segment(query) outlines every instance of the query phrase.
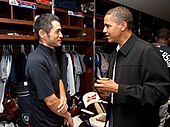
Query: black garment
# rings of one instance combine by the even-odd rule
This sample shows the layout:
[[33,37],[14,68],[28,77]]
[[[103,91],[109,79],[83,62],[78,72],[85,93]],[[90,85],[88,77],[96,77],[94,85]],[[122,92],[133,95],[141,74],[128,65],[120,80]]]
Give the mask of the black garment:
[[68,87],[67,78],[67,72],[68,58],[66,56],[64,51],[60,51],[62,52],[59,52],[59,57],[57,57],[58,59],[60,69],[61,75],[65,89],[66,88]]
[[159,46],[160,52],[163,58],[166,63],[170,73],[170,47],[166,46],[161,46],[160,47]]
[[11,64],[11,67],[9,76],[7,80],[7,82],[5,86],[5,90],[6,92],[4,93],[8,93],[8,92],[12,94],[15,94],[16,86],[17,78],[16,67],[16,63],[15,58],[13,53],[11,53],[11,62],[10,60]]
[[16,90],[17,92],[18,102],[20,114],[20,120],[19,118],[20,126],[23,127],[28,127],[30,114],[31,114],[31,106],[29,90],[26,79],[25,74],[25,69],[27,58],[27,57],[23,52],[19,52],[19,54],[17,56],[17,73],[18,77]]
[[61,79],[59,67],[56,58],[54,50],[42,45],[39,45],[34,51],[30,53],[27,60],[26,69],[25,71],[30,91],[31,100],[32,106],[32,111],[30,119],[30,126],[33,127],[61,127],[62,124],[63,126],[64,118],[60,116],[59,116],[50,110],[47,106],[44,101],[44,98],[49,96],[53,94],[55,92],[56,95],[59,99],[59,80]]
[[80,7],[79,0],[55,0],[55,6],[61,8],[62,8],[73,11],[80,11]]
[[19,54],[17,56],[17,69],[18,81],[19,83],[25,81],[26,81],[25,76],[25,67],[27,59],[24,53],[23,52],[19,52]]
[[16,89],[18,99],[19,111],[20,115],[19,118],[20,116],[19,122],[21,127],[28,127],[29,122],[29,118],[31,114],[31,106],[30,97],[28,85],[26,81],[25,82],[21,82],[17,84],[17,88]]
[[[157,48],[151,44],[140,39],[133,34],[118,52],[117,57],[115,75],[115,82],[119,84],[118,93],[114,95],[114,99],[113,108],[114,112],[113,115],[114,127],[158,127],[160,118],[159,117],[159,109],[160,105],[166,103],[169,97],[170,89],[170,80],[168,70],[165,63],[162,58]],[[109,77],[112,78],[113,67],[114,63],[114,57],[110,64]]]
[[[56,54],[59,54],[58,57],[57,57],[60,69],[61,75],[62,80],[65,88],[69,87],[68,86],[67,79],[67,73],[68,59],[66,55],[66,52],[65,51],[61,51]],[[66,92],[67,101],[68,103],[71,102],[71,97],[66,89],[65,93]]]

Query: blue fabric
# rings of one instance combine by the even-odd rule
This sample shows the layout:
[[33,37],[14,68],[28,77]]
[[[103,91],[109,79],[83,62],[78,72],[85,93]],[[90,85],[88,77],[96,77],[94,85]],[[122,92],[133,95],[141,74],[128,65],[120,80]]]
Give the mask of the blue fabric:
[[80,5],[78,3],[79,0],[56,0],[55,3],[56,7],[67,9],[73,11],[80,11]]

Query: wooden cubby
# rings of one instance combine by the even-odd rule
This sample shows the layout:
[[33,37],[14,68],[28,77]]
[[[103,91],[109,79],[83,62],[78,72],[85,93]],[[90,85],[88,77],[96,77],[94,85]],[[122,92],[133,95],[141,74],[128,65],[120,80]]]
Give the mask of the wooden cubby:
[[[0,39],[23,40],[28,40],[33,41],[31,40],[36,40],[37,38],[33,33],[33,25],[34,17],[37,15],[44,13],[52,13],[52,9],[51,5],[48,5],[37,3],[37,7],[35,10],[28,8],[21,7],[10,5],[9,4],[8,0],[0,0],[0,4],[2,5],[2,8],[0,8],[0,27],[1,25],[0,32]],[[84,28],[85,19],[87,20],[86,18],[79,17],[68,15],[68,10],[60,8],[54,8],[54,13],[60,18],[61,22],[63,28],[62,31],[65,37],[63,40],[65,43],[66,41],[73,42],[82,42],[89,41],[93,42],[93,34],[94,30],[92,28],[92,24],[89,28],[91,28],[91,29]],[[16,33],[20,36],[13,35],[12,36],[11,33]],[[92,15],[89,21],[92,22]],[[10,34],[9,36],[8,33],[10,33]]]
[[50,6],[45,5],[41,4],[37,4],[37,9],[35,11],[35,15],[39,15],[45,13],[51,13],[52,7]]
[[62,9],[58,8],[55,8],[55,15],[56,15],[60,18],[62,25],[64,25],[69,26],[70,24],[70,17],[67,13],[67,10]]
[[5,40],[34,40],[33,27],[33,10],[25,8],[17,7],[18,6],[13,6],[9,5],[9,4],[8,0],[0,0],[1,7],[0,10],[0,39]]
[[1,4],[0,11],[0,18],[5,18],[10,19],[11,17],[11,6],[8,5],[10,4],[6,1],[1,1],[0,4]]
[[21,7],[15,6],[11,6],[12,12],[11,17],[12,15],[12,19],[15,19],[27,21],[33,21],[34,19],[33,10],[28,8]]
[[85,14],[85,17],[83,19],[83,24],[85,28],[93,28],[93,15],[87,14]]

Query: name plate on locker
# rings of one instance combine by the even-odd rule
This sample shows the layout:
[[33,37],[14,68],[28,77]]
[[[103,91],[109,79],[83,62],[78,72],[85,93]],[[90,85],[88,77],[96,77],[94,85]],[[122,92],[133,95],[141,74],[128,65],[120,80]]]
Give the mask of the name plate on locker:
[[19,0],[9,0],[9,4],[12,5],[22,7],[33,9],[36,9],[36,3],[27,1]]

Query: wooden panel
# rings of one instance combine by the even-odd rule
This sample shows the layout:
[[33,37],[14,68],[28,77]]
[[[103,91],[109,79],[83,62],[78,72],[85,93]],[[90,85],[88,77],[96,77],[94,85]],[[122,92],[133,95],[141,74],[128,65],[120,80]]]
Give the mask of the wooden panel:
[[14,19],[4,18],[0,18],[0,22],[5,23],[14,24],[18,24],[29,25],[33,25],[33,21],[20,20]]
[[0,34],[0,39],[13,40],[35,40],[34,36],[20,36],[10,35],[6,35]]

